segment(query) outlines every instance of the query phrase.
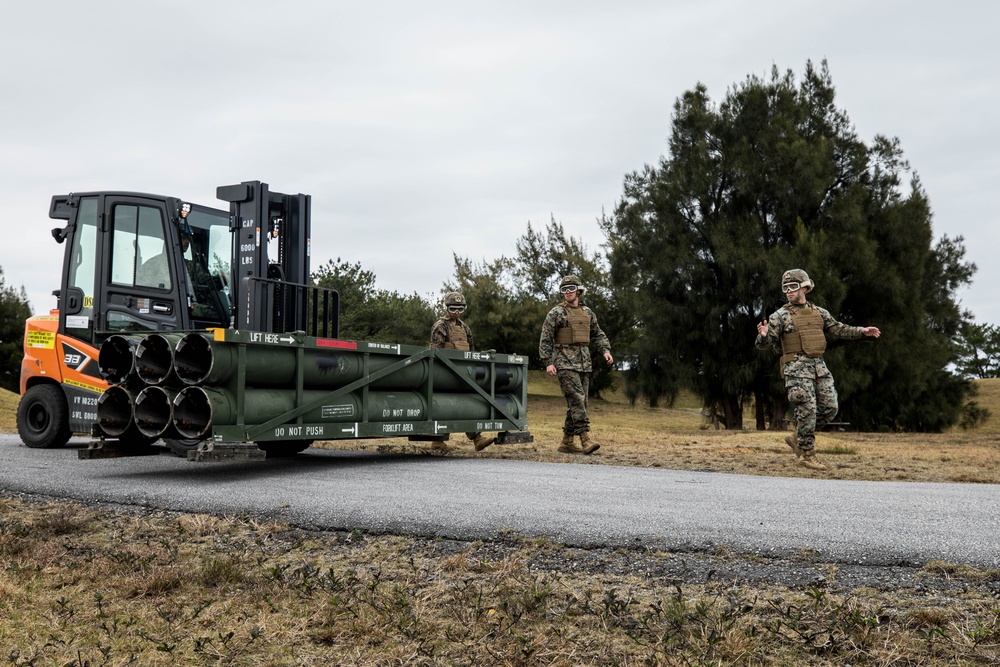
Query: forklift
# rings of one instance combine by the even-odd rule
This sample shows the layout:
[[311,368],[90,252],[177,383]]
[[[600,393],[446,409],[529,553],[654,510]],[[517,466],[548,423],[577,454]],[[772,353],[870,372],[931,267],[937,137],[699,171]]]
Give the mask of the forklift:
[[[309,285],[311,196],[302,194],[288,195],[271,191],[265,182],[249,181],[217,188],[217,198],[230,203],[229,211],[189,203],[177,198],[143,193],[102,191],[52,196],[48,217],[66,222],[51,231],[55,241],[66,246],[60,288],[54,291],[58,309],[26,321],[25,356],[21,368],[17,429],[22,440],[28,447],[53,448],[65,445],[73,433],[91,435],[100,397],[109,386],[99,366],[99,350],[109,335],[202,330],[226,328],[275,333],[294,331],[337,338],[338,293]],[[182,455],[197,444],[180,438],[164,440],[169,448]],[[122,439],[140,445],[157,440],[131,428]]]
[[217,187],[217,198],[230,204],[228,211],[193,204],[177,198],[130,192],[100,191],[53,196],[48,216],[66,223],[51,232],[56,241],[66,246],[56,310],[26,320],[17,426],[22,441],[32,448],[62,448],[74,433],[94,438],[80,459],[157,454],[151,445],[161,439],[173,453],[194,460],[248,460],[300,453],[316,440],[405,436],[412,440],[441,441],[454,432],[498,431],[497,443],[532,442],[526,419],[528,358],[518,355],[339,340],[337,292],[310,284],[310,195],[276,193],[260,180]]

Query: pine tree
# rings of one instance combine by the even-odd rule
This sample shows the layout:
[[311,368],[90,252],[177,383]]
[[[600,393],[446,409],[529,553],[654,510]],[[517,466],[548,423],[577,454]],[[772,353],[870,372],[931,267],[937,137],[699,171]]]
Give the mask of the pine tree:
[[360,262],[350,263],[337,257],[337,261],[329,260],[312,274],[313,281],[319,286],[337,290],[339,294],[339,338],[362,341],[426,345],[435,318],[433,310],[426,300],[415,293],[407,295],[377,288],[375,274],[362,268]]
[[909,170],[897,140],[876,136],[869,147],[858,138],[846,113],[836,107],[833,84],[825,61],[818,70],[808,61],[801,83],[774,68],[768,81],[752,76],[730,89],[721,104],[714,106],[702,84],[685,93],[675,104],[668,153],[657,165],[626,175],[623,198],[604,225],[611,253],[611,284],[628,298],[639,323],[629,376],[630,392],[654,401],[689,386],[728,428],[741,428],[743,410],[750,400],[756,404],[757,428],[782,428],[787,406],[776,358],[753,349],[755,325],[784,302],[779,287],[781,273],[790,268],[806,269],[818,287],[808,297],[848,324],[879,326],[884,332],[880,343],[833,344],[826,359],[836,378],[844,417],[860,428],[937,430],[957,420],[969,387],[946,369],[956,356],[952,339],[968,316],[956,306],[955,289],[969,282],[976,267],[963,261],[962,239],[943,238],[933,248],[930,206],[916,176],[907,194],[900,193],[900,177]]
[[15,392],[19,391],[20,368],[23,357],[23,343],[25,320],[31,316],[30,304],[23,286],[18,290],[6,284],[1,267],[0,269],[0,387]]

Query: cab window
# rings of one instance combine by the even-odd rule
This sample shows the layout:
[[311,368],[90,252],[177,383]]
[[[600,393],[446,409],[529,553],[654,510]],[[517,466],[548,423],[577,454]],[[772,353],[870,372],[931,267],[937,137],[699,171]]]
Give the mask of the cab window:
[[116,285],[145,287],[170,290],[172,286],[168,257],[163,216],[159,208],[130,204],[119,204],[113,208],[113,233],[111,267],[111,282]]
[[92,342],[93,303],[97,246],[98,201],[95,197],[87,197],[80,200],[72,249],[67,287],[71,290],[78,289],[83,298],[77,309],[66,308],[71,314],[66,317],[66,328],[69,335],[88,342]]

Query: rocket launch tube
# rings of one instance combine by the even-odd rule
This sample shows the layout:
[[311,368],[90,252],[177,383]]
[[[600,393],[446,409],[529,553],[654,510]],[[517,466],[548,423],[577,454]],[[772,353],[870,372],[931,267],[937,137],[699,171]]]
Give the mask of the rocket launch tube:
[[172,431],[173,400],[177,392],[157,386],[149,386],[140,391],[133,401],[133,418],[140,433],[147,437],[156,438],[169,435],[168,431]]
[[111,386],[101,394],[97,402],[97,416],[99,424],[104,433],[111,437],[119,437],[133,424],[133,402],[132,395],[124,388],[120,386]]
[[144,336],[135,349],[135,372],[146,384],[155,386],[176,383],[174,370],[174,347],[182,338],[182,334],[160,334],[154,333]]
[[[177,375],[185,385],[222,386],[239,371],[239,345],[216,341],[202,333],[190,333],[180,339],[174,352],[174,365]],[[312,388],[344,386],[365,376],[364,353],[346,350],[320,349],[304,349],[303,360],[304,387]],[[245,382],[248,387],[293,387],[296,376],[296,352],[294,348],[275,345],[247,346],[245,354]],[[371,383],[370,388],[380,390],[408,390],[422,388],[432,372],[435,392],[474,392],[473,388],[442,364],[432,364],[431,358],[425,358]],[[491,370],[496,375],[494,392],[499,394],[520,392],[526,379],[523,366],[512,364],[491,364],[468,360],[451,360],[461,373],[484,390],[489,391],[492,380]],[[370,354],[366,373],[371,374],[398,362],[400,358],[389,355]]]
[[129,378],[134,376],[135,366],[135,348],[142,339],[142,336],[130,336],[117,334],[111,336],[101,345],[98,358],[102,376],[109,384],[116,385],[125,383]]
[[[491,407],[485,399],[476,394],[434,393],[430,414],[422,394],[410,391],[369,391],[367,395],[368,406],[364,409],[360,392],[339,395],[303,415],[303,423],[343,423],[361,421],[380,422],[490,419]],[[173,402],[173,424],[181,437],[196,439],[207,437],[213,425],[231,425],[239,422],[236,398],[230,391],[217,387],[191,387],[180,390]],[[244,424],[261,424],[295,409],[295,391],[286,389],[255,389],[247,389],[244,396]],[[519,399],[511,395],[497,395],[494,400],[515,417],[524,416],[524,409]],[[309,403],[330,394],[323,390],[303,391],[303,403]]]

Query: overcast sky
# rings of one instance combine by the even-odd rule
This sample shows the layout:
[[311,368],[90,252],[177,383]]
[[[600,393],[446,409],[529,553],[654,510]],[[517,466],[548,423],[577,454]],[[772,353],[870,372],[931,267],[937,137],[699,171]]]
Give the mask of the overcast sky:
[[968,260],[979,265],[973,285],[958,296],[979,322],[1000,323],[1000,268],[993,260],[1000,242],[996,196],[1000,183],[998,4],[994,2],[738,0],[571,2],[383,2],[211,0],[91,2],[38,0],[6,4],[0,52],[0,197],[5,209],[0,261],[7,285],[24,286],[37,313],[54,307],[63,248],[50,237],[49,203],[51,195],[105,189],[151,192],[216,206],[215,186],[249,180],[264,180],[276,191],[313,195],[312,267],[339,257],[376,273],[378,287],[435,298],[454,273],[453,253],[478,261],[514,254],[514,242],[531,224],[541,228],[553,217],[595,251],[604,239],[595,220],[619,201],[624,175],[664,155],[674,100],[701,81],[716,102],[749,74],[768,76],[773,65],[801,76],[807,60],[828,62],[838,100],[867,144],[877,134],[896,136],[931,200],[935,235],[965,236]]

